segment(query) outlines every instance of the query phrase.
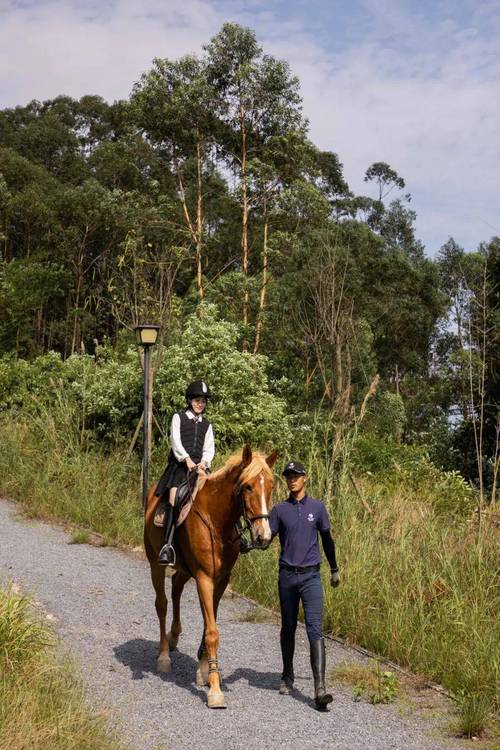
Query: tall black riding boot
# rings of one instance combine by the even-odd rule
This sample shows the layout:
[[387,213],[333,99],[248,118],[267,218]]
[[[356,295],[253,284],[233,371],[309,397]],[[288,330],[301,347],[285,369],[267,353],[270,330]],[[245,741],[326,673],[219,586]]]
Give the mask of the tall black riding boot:
[[295,643],[294,642],[294,638],[282,638],[280,638],[282,655],[283,663],[283,670],[280,684],[279,693],[283,695],[289,695],[292,691],[294,679],[293,660]]
[[175,565],[176,559],[175,551],[172,545],[174,513],[174,509],[170,503],[167,503],[166,506],[164,526],[164,543],[159,553],[158,562],[160,565],[173,567]]
[[328,703],[332,702],[333,698],[331,694],[326,692],[325,685],[325,672],[326,660],[324,640],[322,638],[318,640],[310,643],[310,651],[311,665],[314,678],[315,702],[318,709],[325,709]]

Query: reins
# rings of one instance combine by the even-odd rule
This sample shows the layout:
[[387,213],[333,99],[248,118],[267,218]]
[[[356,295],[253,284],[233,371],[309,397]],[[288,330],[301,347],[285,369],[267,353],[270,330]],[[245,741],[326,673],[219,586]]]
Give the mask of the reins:
[[[256,548],[252,526],[255,521],[263,519],[269,520],[269,514],[258,514],[251,516],[248,515],[242,492],[243,488],[239,485],[233,492],[232,498],[240,501],[240,513],[234,525],[235,537],[225,541],[216,530],[210,518],[198,509],[193,501],[192,510],[200,519],[208,529],[212,537],[212,544],[216,539],[222,546],[233,545],[238,540],[240,547],[240,553],[244,554]],[[250,536],[250,541],[246,537],[247,531]],[[243,524],[241,520],[243,517]]]
[[[239,485],[232,495],[241,501],[241,510],[240,515],[236,521],[234,527],[240,546],[240,553],[244,554],[256,548],[256,546],[252,529],[252,524],[256,521],[262,519],[269,520],[269,514],[259,514],[252,516],[248,516],[247,511],[242,492],[243,488]],[[250,541],[245,536],[247,531],[250,535]],[[244,525],[241,522],[241,517],[243,517]]]

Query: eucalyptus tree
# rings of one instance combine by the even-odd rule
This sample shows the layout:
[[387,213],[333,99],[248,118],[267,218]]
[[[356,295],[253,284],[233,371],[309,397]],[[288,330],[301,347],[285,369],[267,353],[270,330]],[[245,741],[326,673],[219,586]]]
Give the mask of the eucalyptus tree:
[[[251,208],[250,185],[252,162],[258,160],[265,163],[264,152],[268,146],[270,139],[296,132],[305,132],[306,123],[303,119],[298,79],[290,74],[289,64],[264,54],[253,31],[236,24],[226,23],[206,47],[208,80],[217,92],[218,100],[217,146],[220,153],[235,177],[238,188],[241,211],[241,267],[246,283],[250,272],[249,224]],[[249,290],[246,284],[243,302],[243,322],[245,326],[249,324]]]
[[377,200],[381,202],[392,190],[396,188],[402,190],[405,186],[405,182],[403,178],[399,176],[397,172],[384,162],[375,162],[366,170],[364,180],[366,182],[375,182],[378,189],[378,196]]
[[[141,80],[133,88],[132,101],[136,119],[147,138],[165,157],[175,178],[178,198],[180,202],[187,236],[195,251],[196,282],[199,298],[204,296],[202,268],[204,243],[206,238],[205,207],[205,193],[207,177],[211,170],[207,164],[214,141],[214,124],[218,102],[215,90],[208,80],[204,61],[194,56],[186,56],[176,61],[155,58],[153,68],[142,76]],[[191,178],[194,164],[194,180]]]

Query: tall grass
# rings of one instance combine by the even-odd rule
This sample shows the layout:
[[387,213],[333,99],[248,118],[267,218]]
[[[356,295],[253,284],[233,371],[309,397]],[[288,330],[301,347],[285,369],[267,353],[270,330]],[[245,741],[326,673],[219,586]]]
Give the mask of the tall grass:
[[104,714],[96,712],[86,701],[81,684],[74,677],[70,663],[59,658],[54,653],[55,640],[50,630],[28,610],[29,601],[10,590],[0,589],[0,750],[107,750],[119,750],[122,746],[115,740],[107,726]]
[[129,458],[124,449],[106,453],[89,446],[83,447],[77,420],[69,404],[55,412],[41,406],[30,417],[5,415],[0,427],[2,449],[0,453],[0,489],[3,494],[22,502],[27,515],[49,519],[61,519],[102,534],[107,542],[129,545],[140,544],[142,537],[142,519],[139,500],[139,478],[140,467],[135,457]]
[[[485,526],[479,538],[467,487],[463,487],[458,476],[439,473],[424,460],[411,473],[397,465],[385,476],[359,478],[357,483],[373,512],[369,514],[347,477],[340,472],[332,484],[332,466],[316,454],[307,461],[312,470],[310,494],[326,498],[337,547],[342,586],[334,590],[330,588],[326,569],[324,579],[325,602],[324,631],[344,637],[446,686],[456,700],[459,718],[458,731],[467,737],[480,734],[491,715],[499,708],[500,636],[499,556],[498,533],[493,525]],[[277,565],[278,551],[277,546],[268,553],[249,555],[239,561],[233,584],[243,592],[269,606],[275,606],[277,597]]]
[[[337,544],[342,586],[335,590],[329,588],[325,570],[325,630],[358,643],[446,686],[456,699],[462,733],[468,737],[479,733],[499,704],[499,568],[498,541],[494,527],[485,525],[479,537],[473,509],[473,493],[457,475],[440,473],[427,459],[410,451],[387,463],[389,469],[363,473],[358,465],[356,492],[350,477],[355,452],[352,434],[335,441],[313,433],[299,452],[311,470],[310,493],[326,500]],[[82,448],[80,436],[73,432],[71,414],[56,420],[49,412],[28,420],[5,417],[0,424],[0,490],[21,501],[31,515],[62,518],[101,533],[117,543],[138,544],[142,523],[139,510],[138,462],[118,450],[107,455],[93,448]],[[266,605],[277,607],[277,543],[268,552],[251,554],[240,559],[232,579],[232,586]],[[283,484],[276,492],[276,499],[287,494]],[[360,464],[370,465],[364,453]],[[366,503],[362,503],[357,491],[361,490]]]

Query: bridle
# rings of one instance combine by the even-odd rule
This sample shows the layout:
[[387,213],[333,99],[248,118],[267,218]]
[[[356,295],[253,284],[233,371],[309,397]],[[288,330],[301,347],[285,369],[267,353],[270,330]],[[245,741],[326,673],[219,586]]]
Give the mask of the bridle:
[[[236,490],[234,494],[239,500],[241,504],[241,512],[235,524],[235,529],[240,548],[240,553],[243,554],[257,548],[258,546],[255,539],[252,526],[255,521],[263,519],[269,520],[269,513],[249,516],[247,510],[244,498],[244,487],[240,485]],[[246,536],[248,532],[250,539]]]

